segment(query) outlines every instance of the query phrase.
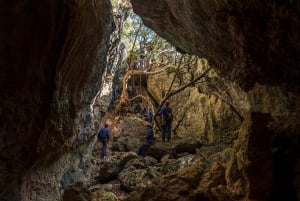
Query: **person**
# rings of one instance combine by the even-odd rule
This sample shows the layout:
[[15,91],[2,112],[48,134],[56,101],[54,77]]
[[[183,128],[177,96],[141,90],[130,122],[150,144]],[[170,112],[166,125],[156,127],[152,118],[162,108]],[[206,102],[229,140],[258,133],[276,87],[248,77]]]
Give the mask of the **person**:
[[134,88],[130,86],[129,87],[127,91],[129,100],[130,99],[133,98],[136,94],[135,88]]
[[115,88],[113,88],[112,92],[112,96],[111,101],[113,102],[117,99],[118,95],[117,89]]
[[145,125],[147,128],[145,139],[145,141],[143,145],[139,148],[137,154],[140,156],[144,156],[142,157],[146,156],[146,153],[149,148],[153,142],[154,141],[153,134],[153,130],[152,126],[150,122],[146,121]]
[[140,69],[145,67],[145,58],[147,53],[147,49],[145,44],[146,43],[142,42],[140,44],[139,55],[140,53],[139,57],[140,61],[138,63],[138,68],[140,68]]
[[144,117],[145,117],[145,120],[150,122],[151,123],[152,123],[152,119],[153,117],[150,107],[148,107],[146,111],[146,113]]
[[[167,138],[168,143],[169,142],[171,138],[171,134],[172,120],[172,108],[170,106],[170,101],[167,99],[164,104],[164,105],[160,110],[155,116],[161,116],[163,117],[162,132],[162,141],[165,142],[165,138]],[[167,137],[166,135],[167,133]]]
[[105,122],[104,127],[102,127],[98,133],[98,139],[102,144],[102,149],[101,158],[105,160],[107,155],[106,156],[107,149],[107,145],[109,141],[109,134],[108,123],[106,123]]
[[112,110],[114,107],[114,103],[117,98],[118,95],[117,90],[118,89],[114,88],[113,87],[111,100],[109,106],[109,110]]

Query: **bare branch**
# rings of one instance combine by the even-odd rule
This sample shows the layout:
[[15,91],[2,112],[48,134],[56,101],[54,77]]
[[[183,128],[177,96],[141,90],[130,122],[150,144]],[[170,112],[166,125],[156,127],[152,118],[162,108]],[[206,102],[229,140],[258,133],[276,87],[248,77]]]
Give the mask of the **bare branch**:
[[[217,92],[215,91],[211,91],[211,93],[206,93],[204,94],[213,95],[219,98],[224,102],[229,105],[229,107],[234,111],[232,112],[236,113],[239,118],[239,119],[242,123],[244,121],[244,117],[239,113],[235,107],[231,102],[227,100],[223,97]],[[205,92],[200,92],[203,93]]]
[[211,66],[210,68],[209,68],[202,74],[196,78],[192,81],[188,83],[180,88],[174,91],[167,94],[162,100],[159,107],[158,106],[158,111],[159,111],[163,104],[165,100],[176,94],[190,86],[194,84],[201,79],[206,76],[206,75],[209,71],[213,69]]

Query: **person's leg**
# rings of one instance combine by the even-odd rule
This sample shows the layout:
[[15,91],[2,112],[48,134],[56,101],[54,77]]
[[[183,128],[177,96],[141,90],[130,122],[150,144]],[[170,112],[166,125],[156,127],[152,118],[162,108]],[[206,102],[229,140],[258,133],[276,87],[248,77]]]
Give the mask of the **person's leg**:
[[102,153],[101,157],[104,158],[106,156],[106,152],[107,144],[102,142]]
[[150,146],[150,145],[147,141],[144,145],[144,155],[142,156],[146,156],[148,150]]
[[170,141],[171,137],[171,124],[168,124],[167,127],[167,140]]
[[137,154],[140,156],[145,156],[145,153],[147,146],[145,142],[139,149]]
[[140,147],[137,152],[137,155],[141,156],[143,153],[143,145],[141,146]]
[[165,139],[166,135],[165,137],[166,131],[166,127],[164,124],[162,127],[162,140],[164,143]]

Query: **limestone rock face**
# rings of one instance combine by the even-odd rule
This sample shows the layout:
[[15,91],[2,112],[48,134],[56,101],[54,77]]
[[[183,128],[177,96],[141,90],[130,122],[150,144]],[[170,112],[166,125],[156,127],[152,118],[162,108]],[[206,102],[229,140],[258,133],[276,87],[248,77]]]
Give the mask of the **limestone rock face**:
[[[206,77],[200,80],[199,84],[189,87],[182,91],[170,97],[170,104],[174,117],[172,124],[172,128],[174,135],[186,138],[194,138],[201,139],[201,142],[207,144],[222,143],[229,144],[237,137],[231,133],[241,125],[241,120],[239,116],[246,116],[250,108],[250,104],[248,103],[246,93],[237,86],[230,82],[226,82],[216,74],[214,70],[211,70]],[[175,74],[169,74],[163,73],[148,77],[148,90],[155,99],[159,102],[163,98],[162,94],[165,94],[169,88]],[[207,67],[202,65],[201,60],[196,58],[195,65],[190,64],[190,72],[181,73],[174,81],[172,86],[171,91],[175,91],[185,84],[187,84],[192,78],[203,74]],[[237,113],[236,113],[231,109],[236,107]]]
[[299,31],[300,23],[299,19],[300,5],[300,1],[260,1],[258,0],[246,2],[239,1],[179,0],[169,1],[171,0],[131,0],[135,12],[142,17],[144,23],[160,35],[168,40],[180,50],[191,54],[195,54],[208,59],[212,66],[216,68],[221,76],[225,76],[236,82],[245,89],[251,88],[255,82],[266,83],[272,84],[282,82],[287,82],[293,85],[299,82],[299,63],[298,56],[300,53],[299,41],[300,41]]
[[90,109],[90,105],[101,83],[101,76],[106,63],[107,41],[112,29],[111,5],[109,1],[98,1],[74,0],[60,1],[52,0],[47,2],[37,1],[17,1],[0,3],[1,14],[0,25],[2,31],[0,37],[0,71],[1,101],[0,170],[0,200],[58,200],[59,194],[59,180],[68,167],[76,159],[75,154],[71,154],[72,150],[81,143],[79,138],[85,133],[93,133],[93,123],[93,115]]
[[[295,125],[299,125],[299,104],[295,98],[295,94],[289,93],[285,86],[271,86],[256,84],[250,91],[246,92],[236,85],[219,77],[212,71],[205,80],[206,82],[196,84],[195,86],[187,88],[174,96],[170,97],[171,105],[174,116],[172,127],[174,136],[179,136],[183,138],[190,138],[199,139],[202,144],[210,146],[204,146],[199,149],[200,155],[207,154],[206,163],[211,162],[222,163],[222,167],[214,166],[208,163],[206,177],[201,182],[204,186],[199,185],[198,189],[202,192],[202,188],[208,188],[209,190],[205,192],[203,196],[209,196],[218,197],[218,200],[223,200],[223,197],[230,196],[234,200],[239,200],[240,198],[248,196],[254,199],[263,200],[268,200],[272,194],[273,184],[273,172],[275,167],[273,167],[273,158],[270,145],[274,136],[270,128],[271,122],[277,121],[283,119]],[[173,78],[172,74],[155,76],[148,77],[148,88],[151,95],[159,101],[167,90]],[[178,78],[174,80],[172,91],[176,91]],[[225,168],[221,174],[215,175],[215,168],[219,169]],[[157,156],[160,156],[154,146],[151,151]],[[201,65],[193,70],[203,73]],[[182,76],[184,80],[188,80],[190,75],[187,73]],[[159,183],[155,188],[161,188]],[[153,190],[151,186],[146,190]],[[298,146],[296,141],[293,146]],[[175,184],[173,188],[177,188]],[[295,188],[299,189],[299,185]]]

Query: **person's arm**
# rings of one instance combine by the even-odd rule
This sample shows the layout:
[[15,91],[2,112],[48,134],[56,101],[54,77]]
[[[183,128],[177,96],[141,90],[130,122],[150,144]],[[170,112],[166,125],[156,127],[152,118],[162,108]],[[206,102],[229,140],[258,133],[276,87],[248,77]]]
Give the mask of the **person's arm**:
[[151,134],[150,130],[151,131],[149,128],[146,133],[146,140],[150,140]]
[[150,127],[147,131],[146,137],[148,141],[149,140],[153,139],[153,129],[151,128]]
[[156,116],[160,116],[160,115],[164,114],[164,113],[166,109],[166,107],[164,105],[157,114]]
[[109,128],[108,130],[107,128],[107,143],[110,139]]

